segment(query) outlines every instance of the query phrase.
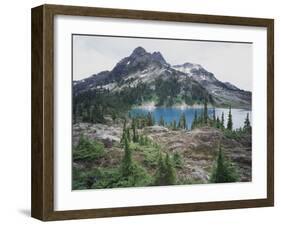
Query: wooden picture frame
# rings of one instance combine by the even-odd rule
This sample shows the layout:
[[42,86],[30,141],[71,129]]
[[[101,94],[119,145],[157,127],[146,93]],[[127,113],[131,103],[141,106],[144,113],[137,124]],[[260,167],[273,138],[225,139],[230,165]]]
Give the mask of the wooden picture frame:
[[[58,220],[91,218],[153,214],[227,209],[274,206],[274,19],[269,19],[253,18],[191,14],[146,11],[100,8],[70,6],[54,5],[43,5],[32,9],[32,118],[32,191],[31,213],[32,217],[45,221]],[[164,205],[144,206],[113,208],[85,209],[81,209],[65,211],[54,211],[54,140],[53,136],[54,130],[54,20],[54,15],[63,15],[95,17],[135,19],[144,20],[197,23],[226,25],[233,25],[263,27],[267,29],[267,198],[229,201],[206,202],[196,203],[183,203]]]

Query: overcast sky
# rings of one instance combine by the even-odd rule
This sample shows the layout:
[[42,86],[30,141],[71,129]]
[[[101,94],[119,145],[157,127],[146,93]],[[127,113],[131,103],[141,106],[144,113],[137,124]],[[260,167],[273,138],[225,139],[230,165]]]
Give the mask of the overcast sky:
[[252,91],[252,44],[231,43],[199,41],[175,40],[144,39],[140,38],[128,38],[89,36],[73,35],[73,80],[79,80],[104,70],[111,70],[122,58],[129,56],[136,47],[141,46],[149,52],[160,51],[167,62],[173,65],[187,62],[199,64],[212,73],[220,80],[224,82],[229,82],[242,89]]

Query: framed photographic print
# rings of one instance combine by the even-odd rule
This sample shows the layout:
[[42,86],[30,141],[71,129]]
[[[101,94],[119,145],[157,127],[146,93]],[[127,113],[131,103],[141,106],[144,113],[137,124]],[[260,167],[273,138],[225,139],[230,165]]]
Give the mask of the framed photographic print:
[[32,9],[32,216],[45,221],[54,220],[90,218],[225,209],[273,206],[274,200],[274,20],[268,19],[205,15],[52,5],[43,5]]

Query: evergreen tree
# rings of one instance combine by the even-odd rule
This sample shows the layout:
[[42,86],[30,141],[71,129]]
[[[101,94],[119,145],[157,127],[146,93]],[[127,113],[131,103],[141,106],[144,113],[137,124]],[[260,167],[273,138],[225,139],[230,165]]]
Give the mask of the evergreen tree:
[[176,130],[177,128],[176,120],[173,120],[172,127],[173,130]]
[[201,112],[201,113],[198,118],[197,122],[197,126],[202,126],[204,123],[204,112]]
[[159,156],[157,167],[158,166],[156,173],[155,180],[155,184],[158,185],[166,185],[166,168],[165,163],[162,156],[162,154],[160,151]]
[[136,126],[136,122],[135,121],[137,120],[133,119],[132,122],[133,137],[132,139],[134,143],[138,142],[138,138]]
[[182,168],[182,165],[183,163],[181,155],[177,152],[176,151],[173,155],[173,158],[172,159],[175,167],[180,168]]
[[213,109],[213,120],[214,126],[216,122],[216,118],[215,109]]
[[193,103],[191,96],[189,94],[190,87],[189,78],[187,74],[183,83],[183,90],[184,94],[183,96],[184,100],[187,105],[192,105]]
[[169,123],[169,127],[172,129],[173,129],[173,125],[174,121],[172,121]]
[[76,104],[73,108],[73,114],[74,112],[73,117],[73,124],[77,124],[75,123],[79,122],[79,116],[80,108],[78,104]]
[[159,122],[160,127],[161,126],[165,126],[165,122],[163,116],[161,115]]
[[221,128],[221,123],[219,117],[217,117],[216,122],[216,128],[219,128],[217,129]]
[[198,119],[197,116],[197,110],[195,110],[194,119],[194,120],[196,123]]
[[143,135],[140,135],[138,141],[140,145],[145,145],[145,143]]
[[146,119],[142,118],[140,122],[140,129],[144,128],[146,125]]
[[124,156],[122,162],[122,174],[123,176],[127,176],[131,175],[133,170],[132,153],[131,149],[129,147],[129,142],[126,136],[125,135],[124,142]]
[[155,119],[152,115],[152,126],[155,125]]
[[153,122],[152,114],[149,112],[148,111],[147,118],[147,124],[146,122],[147,126],[153,126],[154,123]]
[[208,112],[207,101],[205,98],[204,105],[204,109],[203,114],[204,124],[207,124],[208,120]]
[[250,131],[251,129],[251,127],[249,118],[249,114],[248,112],[246,118],[244,122],[244,128],[243,126],[244,131]]
[[186,119],[185,114],[182,114],[183,119],[182,117],[183,128],[186,129],[187,129],[187,123]]
[[111,116],[113,121],[114,123],[117,117],[116,112],[112,112]]
[[128,142],[132,142],[131,141],[130,129],[128,127],[126,130],[126,136],[128,140]]
[[195,110],[193,122],[192,120],[191,130],[192,129],[196,128],[197,122],[198,121],[197,114],[197,110]]
[[135,125],[136,129],[139,129],[140,127],[139,123],[139,119],[137,118],[135,118]]
[[161,152],[159,154],[158,165],[157,172],[156,170],[155,183],[157,185],[171,185],[176,183],[176,175],[174,167],[168,154],[166,154],[166,156],[165,161],[163,158]]
[[224,156],[220,145],[219,147],[219,151],[215,167],[214,168],[211,177],[211,182],[216,183],[234,182],[238,180],[238,177],[235,168],[231,166],[230,162],[227,161]]
[[227,129],[231,131],[233,127],[232,117],[231,110],[231,105],[229,109],[228,120],[227,125]]
[[148,137],[148,136],[145,135],[144,138],[144,144],[147,145],[151,142],[150,141]]
[[182,113],[179,120],[178,124],[178,128],[185,129],[186,129],[186,118],[184,113]]
[[120,142],[122,144],[124,144],[124,141],[127,134],[126,135],[127,130],[126,132],[127,128],[126,130],[126,120],[125,118],[123,125],[123,131],[122,136]]
[[224,129],[225,128],[224,125],[224,112],[222,112],[221,119],[221,128]]
[[167,153],[166,155],[165,164],[166,170],[166,174],[165,181],[166,179],[166,184],[169,185],[175,184],[176,180],[176,175],[174,167],[170,159],[170,157]]

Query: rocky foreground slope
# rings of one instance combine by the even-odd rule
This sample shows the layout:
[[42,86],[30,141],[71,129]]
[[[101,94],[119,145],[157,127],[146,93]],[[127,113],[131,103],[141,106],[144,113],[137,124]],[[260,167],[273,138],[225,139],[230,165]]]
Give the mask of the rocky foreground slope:
[[[234,139],[226,137],[222,131],[214,128],[206,127],[198,128],[191,131],[179,130],[174,131],[164,127],[158,126],[150,126],[138,131],[140,134],[144,134],[162,147],[164,152],[173,153],[178,153],[181,157],[183,162],[177,172],[177,179],[186,183],[208,183],[216,157],[219,143],[220,143],[226,156],[230,159],[236,167],[240,176],[240,181],[251,181],[251,136],[245,136],[239,139],[239,142]],[[80,123],[73,126],[73,143],[74,147],[78,143],[79,137],[82,134],[91,139],[95,139],[104,143],[107,153],[101,160],[92,164],[80,162],[74,162],[74,167],[81,168],[112,167],[120,165],[121,160],[124,153],[123,149],[118,146],[122,133],[122,128],[121,124],[113,124],[109,125],[99,124]],[[145,164],[144,153],[135,150],[132,157],[141,164]],[[147,169],[152,175],[155,171],[155,168],[151,166]]]

